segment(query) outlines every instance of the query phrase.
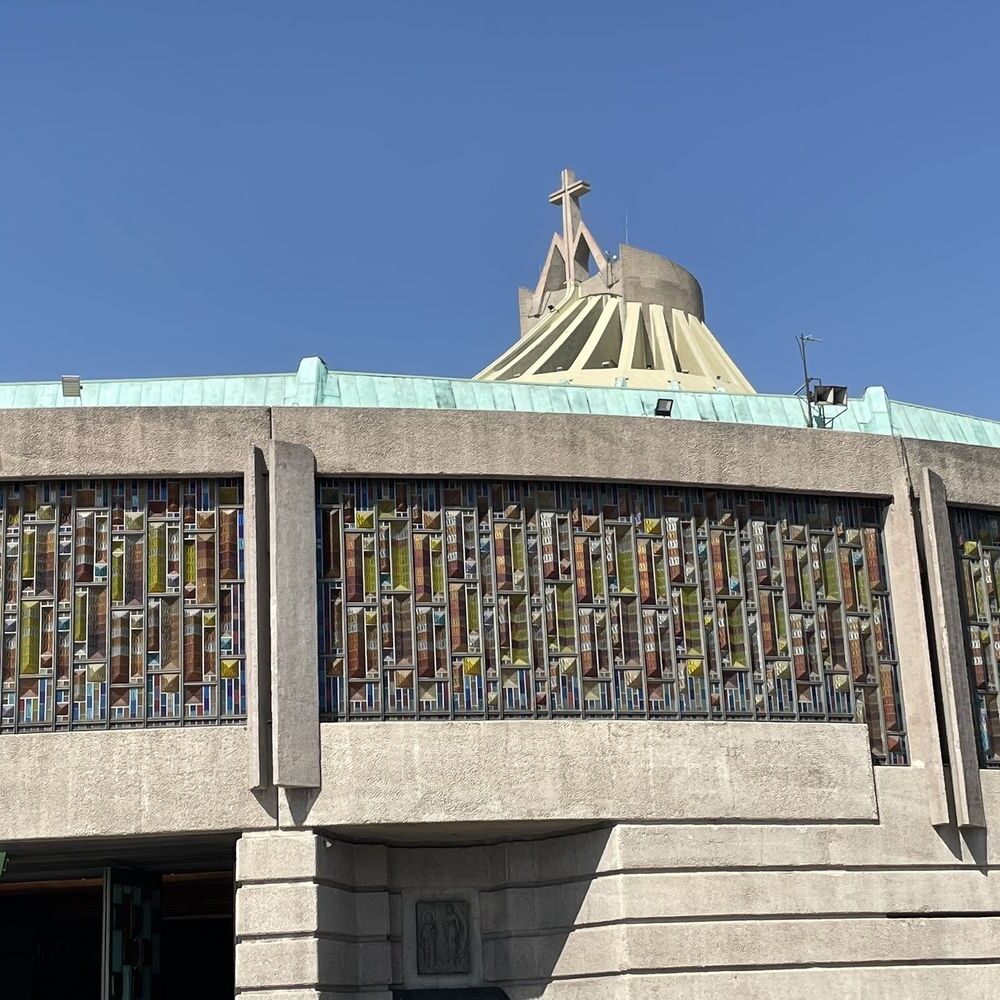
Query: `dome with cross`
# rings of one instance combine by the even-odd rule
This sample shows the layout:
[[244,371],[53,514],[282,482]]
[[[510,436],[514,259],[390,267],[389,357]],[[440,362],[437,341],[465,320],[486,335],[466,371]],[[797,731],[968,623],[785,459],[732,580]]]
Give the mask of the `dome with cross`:
[[581,216],[580,198],[590,191],[590,185],[564,169],[559,188],[549,196],[549,202],[562,208],[562,233],[554,233],[536,288],[519,290],[521,333],[520,340],[475,377],[480,380],[718,391],[747,394],[755,391],[705,323],[702,290],[694,277],[681,266],[657,254],[622,244],[616,254],[603,252]]

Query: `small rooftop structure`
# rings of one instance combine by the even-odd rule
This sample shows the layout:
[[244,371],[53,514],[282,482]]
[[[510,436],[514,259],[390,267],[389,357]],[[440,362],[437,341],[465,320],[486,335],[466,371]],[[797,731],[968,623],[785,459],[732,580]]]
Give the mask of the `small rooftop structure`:
[[581,217],[579,199],[591,189],[569,169],[562,171],[561,185],[548,199],[562,209],[562,232],[554,234],[535,290],[519,289],[521,339],[475,377],[484,381],[541,382],[640,388],[675,388],[749,394],[753,388],[705,323],[703,296],[697,280],[681,266],[657,254],[622,244],[615,255],[603,252]]

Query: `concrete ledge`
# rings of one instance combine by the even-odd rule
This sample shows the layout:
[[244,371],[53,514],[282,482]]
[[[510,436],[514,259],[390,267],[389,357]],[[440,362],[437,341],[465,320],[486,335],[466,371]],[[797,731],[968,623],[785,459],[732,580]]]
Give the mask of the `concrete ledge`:
[[850,724],[518,720],[504,723],[467,721],[423,722],[332,723],[321,726],[323,784],[304,821],[310,825],[347,827],[386,824],[563,820],[596,821],[619,820],[833,822],[877,820],[877,809],[866,729]]
[[[626,975],[603,979],[580,978],[539,985],[504,987],[511,1000],[682,1000],[862,1000],[993,1000],[1000,991],[1000,965],[988,962],[969,965],[942,963],[931,965],[847,966],[838,968],[743,970],[711,972],[673,972],[666,974]],[[324,994],[317,1000],[344,1000],[343,995]],[[255,994],[255,1000],[285,1000],[285,995],[262,998]]]
[[924,482],[921,473],[923,468],[931,467],[943,482],[949,502],[971,506],[1000,507],[1000,449],[985,446],[945,443],[906,438],[903,442],[911,474],[913,488],[923,503]]
[[383,888],[387,882],[386,849],[378,845],[349,844],[315,835],[311,830],[269,830],[244,834],[237,843],[236,862],[236,880],[241,886],[258,882],[294,882],[319,880],[357,888]]
[[14,410],[0,411],[0,476],[7,478],[56,477],[92,477],[192,475],[227,476],[244,474],[248,445],[265,446],[270,434],[268,409],[261,407],[83,407],[78,408]]
[[484,942],[484,969],[488,982],[526,981],[540,978],[597,975],[636,970],[737,970],[741,968],[850,963],[993,961],[1000,959],[1000,917],[920,919],[882,919],[767,920],[637,924],[596,927],[558,934],[519,937]]
[[893,494],[893,476],[904,467],[897,440],[886,436],[753,425],[592,415],[399,409],[277,407],[273,409],[274,438],[306,445],[315,453],[319,475],[503,477],[594,479],[608,481],[653,481],[888,496]]
[[742,871],[686,873],[636,873],[606,876],[589,881],[481,892],[480,899],[483,935],[497,937],[622,921],[659,921],[710,918],[725,920],[759,917],[834,915],[850,916],[948,913],[973,915],[1000,911],[1000,870],[987,873],[971,868],[965,870],[853,871]]
[[155,834],[259,829],[273,826],[274,792],[258,798],[250,790],[248,735],[245,726],[4,735],[0,741],[0,842],[96,836],[137,836]]

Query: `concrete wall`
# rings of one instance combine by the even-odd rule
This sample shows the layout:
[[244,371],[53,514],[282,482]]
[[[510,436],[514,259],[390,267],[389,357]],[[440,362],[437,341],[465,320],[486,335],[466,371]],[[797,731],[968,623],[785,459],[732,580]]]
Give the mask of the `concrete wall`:
[[274,826],[276,811],[275,790],[252,791],[248,728],[240,726],[189,727],[137,730],[16,734],[0,738],[0,842],[9,845],[44,839],[153,835],[250,830]]
[[514,720],[499,724],[489,721],[356,723],[322,726],[323,783],[307,817],[311,826],[344,827],[465,822],[497,823],[632,820],[831,820],[875,821],[877,814],[867,733],[862,726],[778,723],[559,721]]
[[[967,715],[934,703],[946,669],[961,671],[961,657],[935,624],[954,618],[954,585],[947,580],[947,539],[938,539],[950,503],[1000,506],[1000,451],[823,431],[613,417],[305,408],[260,409],[64,410],[0,413],[0,477],[208,474],[253,475],[253,510],[269,517],[250,576],[250,726],[23,735],[0,738],[0,844],[7,847],[81,838],[243,831],[238,858],[238,984],[262,1000],[388,996],[389,986],[413,983],[407,925],[415,899],[458,893],[474,907],[481,982],[501,984],[512,998],[767,997],[986,997],[1000,988],[998,855],[1000,772],[980,771],[971,755]],[[871,768],[861,726],[677,722],[479,722],[322,725],[306,710],[316,692],[314,583],[309,568],[314,527],[307,479],[314,463],[318,474],[580,478],[847,493],[889,500],[886,545],[912,764],[905,768]],[[929,574],[930,620],[925,612],[921,573]]]
[[671,309],[675,308],[704,320],[704,302],[701,288],[694,276],[676,263],[656,254],[627,245],[619,245],[620,262],[615,269],[622,275],[621,293],[625,300],[647,304],[653,303],[664,305],[669,316]]
[[[916,771],[880,768],[875,774],[881,815],[871,822],[685,822],[619,823],[580,833],[528,840],[446,846],[347,844],[328,837],[285,831],[248,835],[238,848],[238,981],[243,987],[266,985],[269,998],[388,996],[386,985],[416,987],[408,922],[417,899],[467,899],[474,914],[474,947],[482,954],[482,984],[501,986],[513,1000],[544,998],[780,998],[987,998],[1000,989],[1000,849],[936,830],[927,823]],[[990,819],[1000,819],[1000,782],[988,781]]]

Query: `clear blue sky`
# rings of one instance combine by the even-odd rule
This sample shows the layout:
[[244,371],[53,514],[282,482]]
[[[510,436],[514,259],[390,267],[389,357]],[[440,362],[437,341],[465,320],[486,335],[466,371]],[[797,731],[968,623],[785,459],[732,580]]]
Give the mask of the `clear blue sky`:
[[46,379],[77,371],[86,378],[293,370],[301,356],[320,353],[332,368],[470,376],[517,337],[516,286],[533,284],[559,214],[545,199],[565,165],[593,183],[584,216],[605,247],[621,242],[628,212],[630,242],[674,258],[700,278],[712,328],[760,391],[791,391],[797,386],[796,332],[820,336],[813,365],[827,381],[886,385],[893,397],[1000,418],[998,360],[1000,5],[993,3],[864,2],[504,3],[170,2],[118,3],[5,0],[0,18],[0,380]]

